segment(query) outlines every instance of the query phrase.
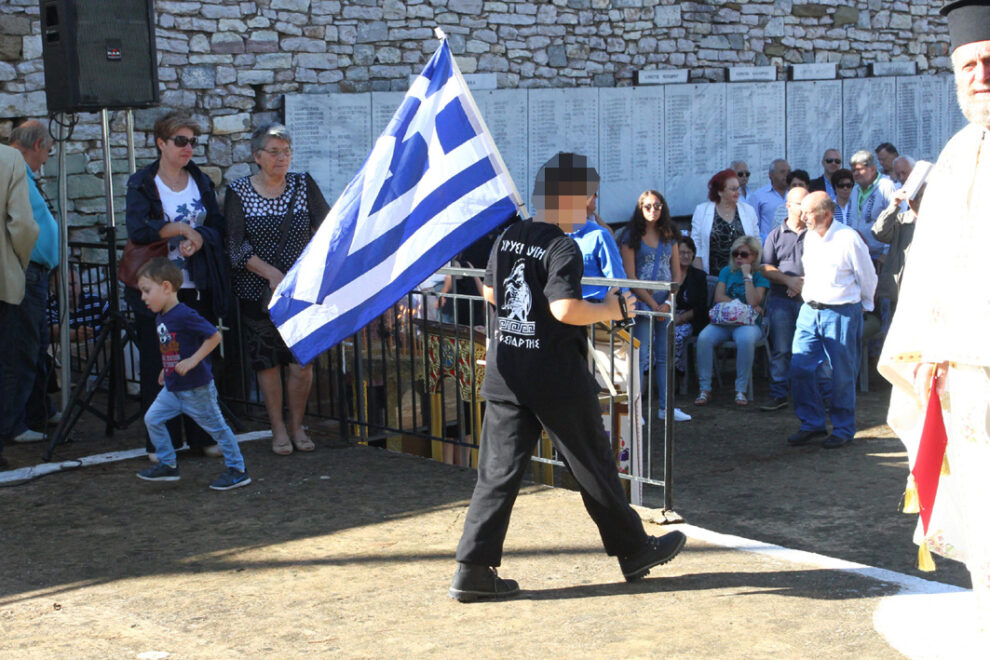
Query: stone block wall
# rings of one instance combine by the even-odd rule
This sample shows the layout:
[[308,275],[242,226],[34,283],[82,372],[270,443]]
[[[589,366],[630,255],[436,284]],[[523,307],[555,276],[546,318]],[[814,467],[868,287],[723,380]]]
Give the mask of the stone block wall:
[[[138,166],[151,161],[156,153],[148,131],[165,108],[188,108],[198,117],[210,140],[194,157],[219,183],[249,173],[251,127],[279,115],[284,94],[406,90],[410,74],[418,72],[436,47],[433,26],[443,27],[463,73],[496,72],[500,87],[631,86],[636,69],[689,68],[692,81],[723,81],[727,66],[775,65],[782,81],[790,63],[835,62],[842,77],[864,76],[871,62],[914,61],[920,73],[950,71],[947,30],[938,10],[942,3],[881,0],[810,1],[794,0],[711,0],[707,2],[668,0],[550,0],[541,3],[503,0],[155,0],[156,30],[162,107],[135,111]],[[0,137],[20,118],[46,116],[38,0],[5,0],[0,9]],[[96,236],[88,227],[104,220],[103,166],[98,115],[81,113],[68,146],[69,219],[81,237]],[[112,114],[113,172],[127,172],[123,112]],[[119,220],[123,224],[123,173],[114,179]],[[46,183],[54,199],[54,175]],[[45,174],[55,173],[53,158]]]

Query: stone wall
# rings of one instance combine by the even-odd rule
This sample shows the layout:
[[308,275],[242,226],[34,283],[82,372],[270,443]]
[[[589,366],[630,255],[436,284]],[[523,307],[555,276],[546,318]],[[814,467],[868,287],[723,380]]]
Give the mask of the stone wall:
[[[216,0],[194,1],[156,0],[156,28],[162,108],[135,111],[139,166],[155,158],[153,143],[147,133],[164,108],[188,108],[196,114],[209,137],[205,153],[199,147],[196,158],[218,183],[248,173],[250,128],[279,114],[284,94],[406,89],[409,75],[418,72],[437,45],[431,28],[443,27],[463,73],[495,72],[500,87],[592,86],[631,85],[637,68],[689,68],[692,81],[723,81],[726,66],[775,65],[782,81],[789,63],[836,62],[842,77],[865,76],[871,62],[914,61],[920,73],[949,71],[947,28],[937,11],[942,2],[871,0],[804,2],[796,0],[757,0],[693,2],[670,0],[554,0],[539,3],[510,0]],[[0,10],[0,135],[5,135],[19,118],[46,116],[38,0],[5,0]],[[80,228],[76,236],[95,237],[81,228],[103,221],[103,166],[98,115],[81,113],[68,147],[69,222]],[[112,117],[114,172],[126,172],[123,112]],[[54,195],[54,158],[47,167],[49,191]],[[125,175],[115,176],[115,190],[122,196]],[[123,214],[122,199],[114,206]]]

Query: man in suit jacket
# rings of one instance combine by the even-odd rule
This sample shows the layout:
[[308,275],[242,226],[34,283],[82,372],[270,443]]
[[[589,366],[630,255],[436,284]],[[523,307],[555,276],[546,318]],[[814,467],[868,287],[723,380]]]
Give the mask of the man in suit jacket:
[[[33,217],[29,196],[26,171],[23,158],[17,150],[5,145],[0,145],[0,219],[4,229],[0,232],[0,346],[10,347],[11,333],[14,325],[10,321],[11,314],[23,300],[25,289],[25,272],[40,229]],[[14,397],[7,396],[6,389],[9,378],[7,359],[13,351],[3,349],[0,353],[0,425],[15,415],[8,408],[13,402]],[[8,464],[2,455],[4,437],[0,432],[0,470]]]
[[837,170],[841,168],[842,163],[841,158],[841,154],[838,149],[831,148],[826,150],[822,158],[823,175],[809,182],[809,192],[820,191],[826,192],[835,201],[835,192],[831,182],[831,178]]

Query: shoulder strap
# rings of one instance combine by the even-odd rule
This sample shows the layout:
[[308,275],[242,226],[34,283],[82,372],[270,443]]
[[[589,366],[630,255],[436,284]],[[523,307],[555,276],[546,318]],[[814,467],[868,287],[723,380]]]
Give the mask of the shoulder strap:
[[301,183],[297,180],[294,186],[287,209],[280,228],[280,236],[275,255],[276,265],[280,271],[285,271],[282,262],[282,258],[287,242],[291,225],[292,211]]

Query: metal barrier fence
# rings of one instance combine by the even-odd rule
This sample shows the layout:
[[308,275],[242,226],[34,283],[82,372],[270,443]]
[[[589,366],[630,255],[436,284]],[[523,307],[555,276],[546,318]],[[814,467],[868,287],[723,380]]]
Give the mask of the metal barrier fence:
[[[311,423],[330,423],[342,437],[468,467],[476,467],[484,403],[479,393],[484,374],[486,345],[491,333],[489,316],[480,291],[481,269],[444,268],[439,271],[454,283],[450,291],[443,292],[440,287],[410,293],[359,332],[313,361],[314,376],[306,414]],[[622,478],[628,482],[631,501],[673,508],[673,391],[674,387],[673,320],[675,308],[666,313],[636,311],[637,322],[651,325],[645,344],[636,348],[630,331],[613,332],[603,323],[588,329],[588,365],[601,385],[600,401],[605,428],[612,442]],[[260,420],[267,419],[257,380],[247,357],[237,301],[221,324],[224,339],[214,369],[222,398],[236,416]],[[545,435],[533,455],[533,479],[550,484],[568,484],[565,468]],[[656,349],[666,351],[667,400],[656,402],[654,360],[649,358],[645,384],[639,366],[639,351],[651,356]],[[83,291],[106,296],[105,269],[97,263],[79,264]],[[671,283],[585,278],[582,283],[670,291]],[[136,405],[137,359],[135,348],[125,344],[125,369],[131,401]],[[663,323],[664,346],[653,346],[654,324]],[[87,355],[84,341],[73,345],[73,364],[78,373],[77,357]],[[644,487],[662,490],[662,495],[644,494]],[[658,405],[667,410],[664,420],[657,419]],[[76,373],[74,379],[88,376]]]

